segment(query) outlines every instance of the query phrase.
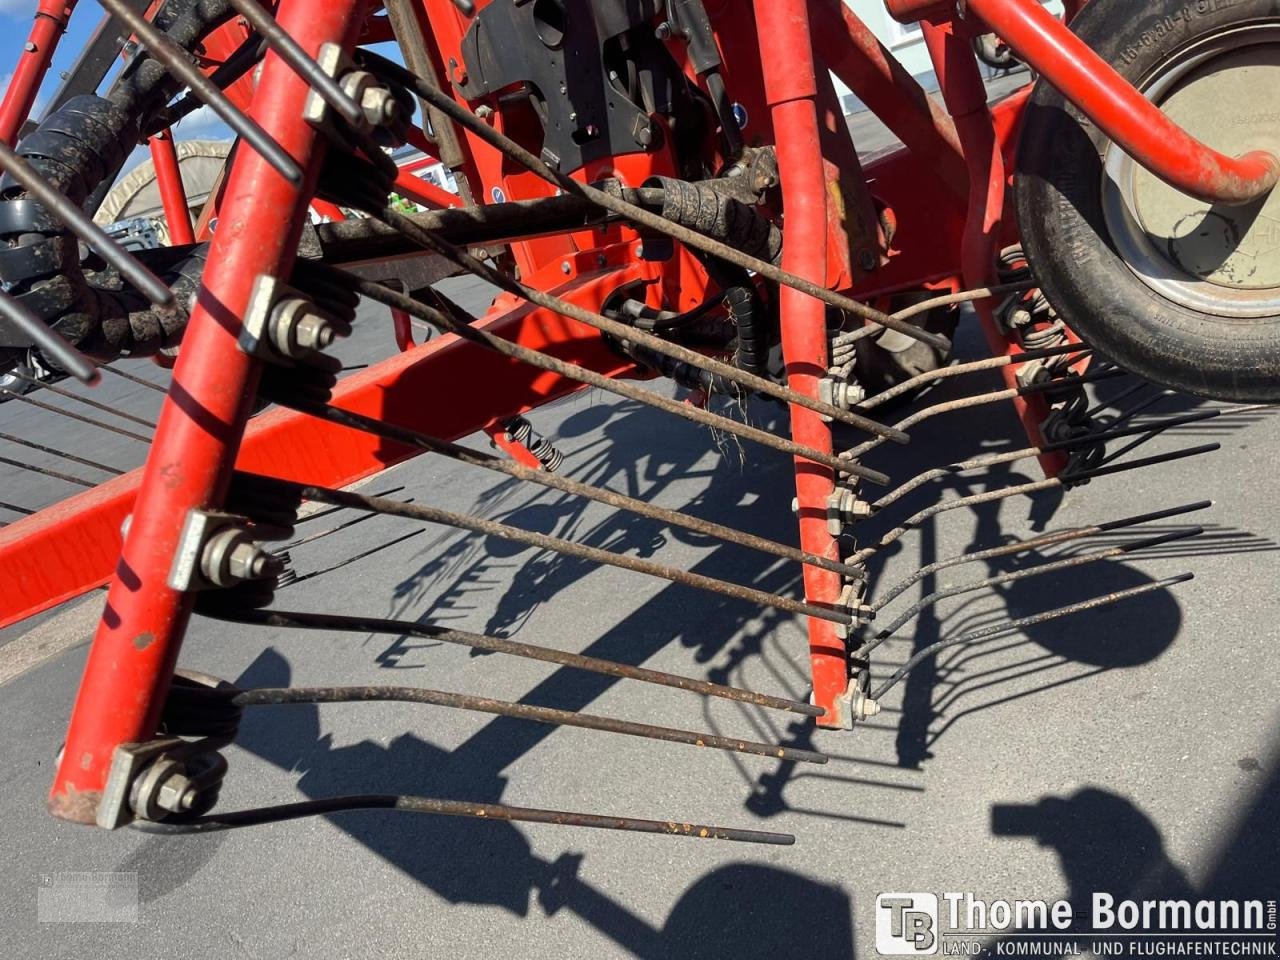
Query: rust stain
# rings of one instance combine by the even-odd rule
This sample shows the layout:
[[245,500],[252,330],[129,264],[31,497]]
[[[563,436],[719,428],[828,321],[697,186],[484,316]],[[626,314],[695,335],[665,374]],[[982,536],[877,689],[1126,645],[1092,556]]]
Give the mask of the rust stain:
[[135,637],[133,641],[134,648],[140,651],[144,651],[155,642],[155,638],[154,634],[148,631],[140,634]]
[[102,796],[101,791],[79,791],[69,786],[64,794],[55,794],[48,799],[47,808],[53,816],[73,822],[92,824],[96,823],[96,812]]

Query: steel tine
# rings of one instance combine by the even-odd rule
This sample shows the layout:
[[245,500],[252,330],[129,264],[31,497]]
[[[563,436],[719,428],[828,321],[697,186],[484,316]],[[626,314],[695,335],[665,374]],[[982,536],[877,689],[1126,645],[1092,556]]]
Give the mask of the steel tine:
[[51,211],[74,233],[156,305],[167,306],[174,302],[173,292],[139,261],[120,246],[98,225],[64,194],[53,186],[7,144],[0,140],[0,166],[43,205]]
[[46,324],[21,302],[6,292],[0,290],[0,314],[23,334],[31,339],[39,350],[64,370],[86,385],[96,385],[100,378],[97,367],[83,354],[58,333]]
[[849,576],[857,576],[857,568],[733,528],[664,508],[609,490],[573,480],[557,473],[527,467],[515,461],[496,457],[330,405],[294,399],[277,401],[283,406],[335,423],[449,457],[455,460],[497,472],[542,486],[585,498],[741,546]]
[[659,726],[571,711],[485,697],[412,687],[394,686],[352,686],[348,687],[283,688],[254,688],[231,692],[230,703],[242,707],[301,704],[360,702],[405,702],[454,708],[563,726],[567,726],[796,762],[825,764],[828,757],[815,751]]
[[862,562],[899,539],[908,531],[925,520],[955,509],[988,503],[1020,495],[1033,493],[1079,483],[1099,477],[1194,456],[1221,449],[1218,442],[1168,452],[1118,464],[1069,473],[1027,483],[936,503],[920,511],[886,534],[876,543],[857,551],[851,562]]
[[52,393],[112,415],[150,429],[154,429],[155,424],[145,419],[119,410],[111,406],[77,394],[59,387],[55,384],[29,377],[16,371],[12,371],[12,375],[25,382]]
[[896,633],[900,628],[928,608],[943,600],[995,586],[1000,586],[1029,578],[1076,568],[1102,561],[1115,559],[1143,550],[1169,543],[1196,537],[1204,532],[1204,527],[1194,526],[1187,529],[1169,532],[1088,553],[1042,563],[995,575],[970,583],[943,588],[919,600],[877,633],[874,639],[864,644],[858,651],[858,656],[865,656]]
[[46,446],[5,433],[0,432],[0,439],[9,442],[52,455],[118,476],[124,474],[122,470],[60,450]]
[[289,154],[253,119],[240,111],[193,63],[188,54],[166,36],[142,15],[134,10],[123,0],[97,0],[101,5],[124,22],[145,45],[150,53],[185,84],[283,177],[291,183],[301,184],[302,170]]
[[445,313],[382,285],[335,268],[328,268],[335,276],[339,276],[361,294],[382,304],[397,308],[469,341],[480,344],[511,358],[697,423],[752,441],[779,451],[820,463],[838,472],[854,475],[875,484],[886,485],[890,478],[882,472],[870,469],[847,459],[839,458],[739,422],[640,388],[626,381],[616,380],[550,355],[501,338],[469,324],[455,320]]
[[852,412],[812,398],[728,364],[712,359],[680,345],[578,306],[553,295],[533,288],[503,273],[419,225],[388,206],[375,216],[383,222],[426,249],[436,252],[463,268],[500,288],[540,306],[579,321],[625,341],[639,344],[671,358],[688,363],[738,384],[745,389],[809,409],[883,439],[905,444],[910,439],[904,432]]
[[84,416],[51,404],[46,403],[10,390],[0,388],[1,393],[13,399],[70,419],[74,420],[148,444],[151,442],[149,438],[98,420]]
[[1131,427],[1107,428],[1096,432],[1028,448],[982,456],[922,472],[871,504],[872,511],[878,513],[929,481],[962,472],[1004,464],[1039,456],[1048,452],[1072,450],[1138,434],[1155,434],[1178,426],[1210,420],[1223,415],[1264,408],[1270,405],[1260,404],[1237,407],[1212,409],[1169,418],[1155,423]]
[[851,622],[851,615],[837,610],[772,594],[749,587],[671,567],[479,517],[463,515],[420,504],[412,504],[312,485],[242,473],[238,475],[266,488],[288,491],[307,499],[454,527],[559,553],[576,558],[628,570],[767,607],[847,625]]
[[1030,551],[1091,538],[1118,530],[1127,529],[1207,509],[1213,505],[1213,501],[1204,500],[1089,526],[1058,530],[1032,538],[953,556],[928,564],[886,590],[871,606],[878,611],[919,581],[943,570],[978,561],[1007,557]]
[[876,702],[922,661],[944,648],[981,639],[1010,630],[1030,626],[1076,613],[1099,608],[1194,579],[1194,574],[1188,572],[1140,586],[1103,595],[1089,600],[1043,612],[1035,615],[1001,622],[957,637],[942,640],[929,645],[912,656],[872,693],[870,699]]
[[790,834],[715,826],[672,820],[649,820],[607,815],[518,807],[495,803],[451,800],[405,795],[353,795],[214,814],[193,820],[166,822],[135,820],[128,825],[142,832],[167,835],[211,832],[354,810],[384,809],[416,813],[477,818],[489,821],[525,822],[562,826],[575,826],[703,839],[791,846],[795,838]]
[[1076,353],[1084,355],[1091,352],[1091,348],[1081,344],[1069,344],[1011,355],[986,358],[942,367],[919,374],[870,397],[856,405],[861,410],[869,410],[897,397],[910,393],[927,384],[938,380],[1001,368],[1034,360]]
[[339,85],[276,21],[267,10],[253,0],[230,0],[231,5],[253,28],[273,51],[295,71],[314,90],[351,125],[358,126],[364,123],[363,109]]
[[[1052,379],[1024,386],[1002,389],[941,402],[917,411],[897,422],[894,427],[904,432],[931,418],[960,410],[1044,392],[1068,385],[1079,385],[1128,376],[1127,370],[1104,370],[1095,372],[1088,372],[1081,376],[1061,379]],[[842,453],[843,458],[857,459],[874,450],[884,442],[884,438],[877,437],[866,441]]]
[[341,631],[345,632],[401,634],[455,644],[481,650],[552,663],[574,669],[680,689],[706,696],[742,702],[755,706],[816,717],[825,714],[823,708],[804,702],[778,697],[698,679],[492,636],[482,635],[410,621],[285,611],[242,608],[215,614],[218,619],[239,623],[276,627]]

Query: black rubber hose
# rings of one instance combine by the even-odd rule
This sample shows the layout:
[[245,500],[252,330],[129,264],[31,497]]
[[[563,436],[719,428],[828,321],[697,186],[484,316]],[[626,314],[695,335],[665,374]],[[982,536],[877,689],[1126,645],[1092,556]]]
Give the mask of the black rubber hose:
[[664,177],[654,177],[645,182],[644,187],[659,188],[663,191],[661,213],[664,218],[729,244],[751,256],[776,264],[781,262],[782,232],[756,208],[716,189],[707,182],[694,182]]
[[[179,310],[156,310],[94,256],[82,261],[78,242],[53,214],[7,176],[0,180],[0,277],[12,295],[83,352],[105,361],[125,353],[145,355],[175,342],[187,320],[186,308],[200,278],[206,247],[187,248],[178,255],[147,257],[178,296]],[[180,91],[180,84],[143,50],[126,66],[105,97],[86,95],[74,97],[45,119],[16,150],[59,190],[91,213],[105,195],[102,187],[113,182],[139,138],[141,125]],[[232,11],[226,0],[169,0],[154,18],[155,24],[184,49],[192,49],[209,31],[229,19]],[[6,329],[0,329],[0,348],[28,346]]]
[[746,286],[735,286],[726,291],[725,300],[729,316],[736,328],[737,342],[734,357],[735,365],[751,373],[763,376],[770,344],[768,335],[754,290]]

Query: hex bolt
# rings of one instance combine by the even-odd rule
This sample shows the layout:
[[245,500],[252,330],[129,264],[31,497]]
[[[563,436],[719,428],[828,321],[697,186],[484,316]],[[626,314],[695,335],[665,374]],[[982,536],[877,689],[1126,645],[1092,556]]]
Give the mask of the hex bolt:
[[360,102],[366,118],[373,126],[382,126],[395,123],[400,117],[401,105],[389,89],[379,86],[371,86],[364,90]]
[[208,582],[216,586],[225,587],[247,580],[265,579],[278,575],[283,569],[283,561],[260,546],[243,527],[232,525],[216,530],[206,541],[200,554],[200,572]]
[[281,356],[297,359],[328,347],[338,335],[329,317],[321,313],[307,300],[297,297],[287,297],[280,300],[272,310],[269,329],[269,338],[272,345]]

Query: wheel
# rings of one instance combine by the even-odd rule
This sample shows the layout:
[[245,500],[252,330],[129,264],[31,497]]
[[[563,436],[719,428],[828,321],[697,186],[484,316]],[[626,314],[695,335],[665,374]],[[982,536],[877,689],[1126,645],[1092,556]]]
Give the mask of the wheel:
[[[1030,100],[1018,152],[1014,202],[1028,258],[1049,301],[1078,333],[1125,367],[1166,386],[1222,401],[1280,401],[1280,191],[1246,206],[1210,205],[1176,191],[1130,160],[1057,91],[1041,79]],[[1073,23],[1074,30],[1124,77],[1197,138],[1229,156],[1280,146],[1280,117],[1258,93],[1280,86],[1280,1],[1242,0],[1229,6],[1164,0],[1142,4],[1139,12],[1127,0],[1092,0]]]

